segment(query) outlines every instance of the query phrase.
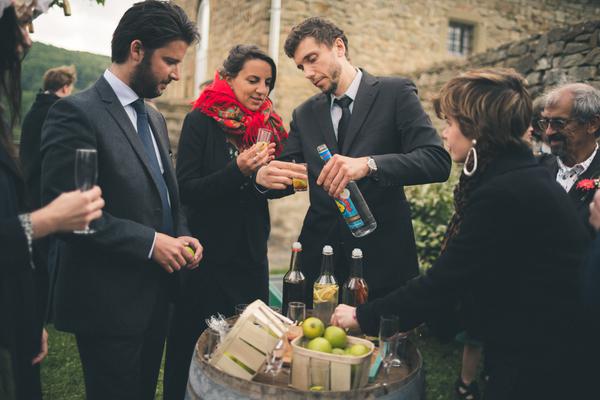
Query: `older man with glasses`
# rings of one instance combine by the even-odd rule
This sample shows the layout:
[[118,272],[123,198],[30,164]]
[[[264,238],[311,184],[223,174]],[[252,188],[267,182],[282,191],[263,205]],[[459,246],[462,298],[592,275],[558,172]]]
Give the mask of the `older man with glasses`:
[[551,158],[546,158],[542,161],[556,177],[557,182],[567,191],[577,209],[582,220],[587,226],[591,236],[595,236],[595,231],[589,224],[589,204],[595,191],[581,182],[587,179],[596,179],[600,177],[600,154],[598,150],[597,138],[600,134],[600,91],[587,84],[579,83],[572,83],[558,86],[545,95],[545,103],[541,118],[537,122],[539,127],[543,132],[552,152],[555,157]]

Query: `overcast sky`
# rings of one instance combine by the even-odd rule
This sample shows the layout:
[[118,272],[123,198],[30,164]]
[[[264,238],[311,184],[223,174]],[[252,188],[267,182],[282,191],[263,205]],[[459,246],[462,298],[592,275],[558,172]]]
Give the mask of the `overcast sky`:
[[62,8],[53,7],[45,14],[38,17],[34,22],[35,33],[31,35],[33,40],[72,50],[85,51],[110,56],[110,44],[113,32],[117,25],[120,18],[129,7],[138,0],[106,0],[104,6],[96,4],[96,0],[71,0],[72,15],[68,17],[64,16]]

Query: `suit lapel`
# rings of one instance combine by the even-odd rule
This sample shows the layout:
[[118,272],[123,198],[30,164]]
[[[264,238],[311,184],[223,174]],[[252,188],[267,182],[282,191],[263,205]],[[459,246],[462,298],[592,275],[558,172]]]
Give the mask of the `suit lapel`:
[[338,147],[331,118],[331,105],[329,96],[321,93],[314,101],[312,106],[315,114],[315,118],[318,123],[323,136],[323,140],[330,150],[332,154],[339,153]]
[[348,154],[350,148],[366,119],[378,91],[377,86],[378,80],[363,70],[363,74],[356,97],[353,108],[348,129],[341,154]]
[[95,86],[102,100],[105,104],[108,112],[117,123],[128,140],[156,187],[157,193],[159,193],[157,178],[153,172],[141,139],[134,128],[130,119],[113,90],[105,79],[102,76],[98,81]]

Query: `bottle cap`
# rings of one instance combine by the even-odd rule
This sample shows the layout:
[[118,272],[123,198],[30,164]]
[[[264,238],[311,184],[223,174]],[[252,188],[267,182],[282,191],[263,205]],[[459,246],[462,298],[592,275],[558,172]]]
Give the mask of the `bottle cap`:
[[323,248],[323,255],[332,255],[333,253],[333,248],[329,245],[325,245]]
[[352,252],[352,258],[361,258],[363,257],[363,253],[361,249],[357,248],[354,248]]
[[294,251],[298,252],[302,250],[302,246],[300,242],[294,242],[292,245],[292,251]]

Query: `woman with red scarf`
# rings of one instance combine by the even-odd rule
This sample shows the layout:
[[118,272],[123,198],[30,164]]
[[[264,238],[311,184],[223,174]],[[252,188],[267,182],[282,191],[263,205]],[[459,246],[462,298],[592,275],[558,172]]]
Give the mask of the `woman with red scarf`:
[[[215,314],[234,315],[235,304],[248,303],[257,299],[268,302],[268,276],[267,243],[270,225],[267,197],[256,186],[253,180],[255,172],[281,152],[287,133],[268,96],[276,82],[276,66],[272,59],[254,45],[236,45],[230,52],[222,67],[216,74],[213,83],[207,86],[194,103],[192,111],[185,117],[178,149],[177,174],[182,203],[186,208],[190,231],[204,244],[205,254],[201,267],[182,275],[183,281],[182,292],[176,307],[168,340],[165,376],[165,399],[183,399],[186,387],[189,367],[196,339],[206,327],[205,318]],[[272,131],[271,143],[263,150],[255,144],[260,127]]]

